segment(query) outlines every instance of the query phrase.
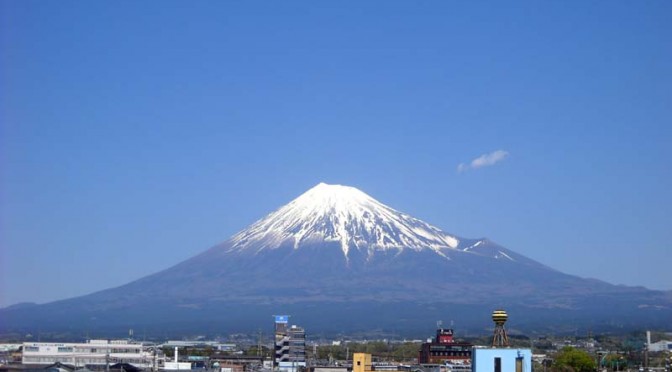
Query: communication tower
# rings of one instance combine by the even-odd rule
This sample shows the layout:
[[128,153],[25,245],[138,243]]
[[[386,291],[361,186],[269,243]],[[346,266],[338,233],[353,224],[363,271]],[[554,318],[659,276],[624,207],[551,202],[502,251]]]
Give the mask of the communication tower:
[[506,331],[504,325],[508,318],[508,315],[506,311],[500,309],[493,311],[492,315],[492,319],[495,323],[494,334],[493,338],[492,347],[510,347]]

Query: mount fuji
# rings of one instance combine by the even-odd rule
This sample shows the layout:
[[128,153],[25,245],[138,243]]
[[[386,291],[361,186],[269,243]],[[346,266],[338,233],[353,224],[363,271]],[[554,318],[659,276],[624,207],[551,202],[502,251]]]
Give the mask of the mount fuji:
[[332,332],[384,330],[406,333],[427,329],[438,319],[455,319],[462,328],[481,330],[489,326],[488,313],[496,307],[505,307],[512,315],[512,324],[519,328],[573,332],[580,329],[655,327],[672,319],[672,294],[638,287],[615,286],[601,281],[567,275],[485,239],[467,239],[447,233],[434,226],[384,205],[356,188],[321,183],[284,206],[219,244],[194,257],[165,270],[118,287],[75,298],[35,306],[0,309],[1,332],[41,330],[99,331],[143,329],[147,332],[179,334],[198,332],[254,331],[269,321],[271,314],[288,313],[313,331]]

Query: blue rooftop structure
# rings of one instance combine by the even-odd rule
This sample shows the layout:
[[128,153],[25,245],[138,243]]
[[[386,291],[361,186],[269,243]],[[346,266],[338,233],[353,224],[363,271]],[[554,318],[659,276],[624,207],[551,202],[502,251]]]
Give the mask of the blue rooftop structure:
[[472,372],[531,372],[532,368],[532,351],[529,349],[503,348],[474,348],[472,354]]

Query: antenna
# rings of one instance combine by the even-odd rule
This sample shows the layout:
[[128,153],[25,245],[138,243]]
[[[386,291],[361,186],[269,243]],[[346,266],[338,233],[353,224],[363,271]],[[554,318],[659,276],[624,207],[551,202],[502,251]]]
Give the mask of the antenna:
[[438,320],[436,323],[437,327],[437,329],[441,329],[443,325],[443,321],[442,320]]

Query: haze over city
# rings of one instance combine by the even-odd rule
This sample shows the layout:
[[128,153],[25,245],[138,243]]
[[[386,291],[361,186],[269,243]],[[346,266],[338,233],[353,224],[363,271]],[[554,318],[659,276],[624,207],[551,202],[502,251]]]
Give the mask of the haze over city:
[[0,232],[0,307],[23,302],[45,303],[115,287],[169,267],[213,247],[321,182],[354,186],[386,204],[463,238],[486,238],[562,272],[618,284],[671,291],[672,191],[672,101],[670,1],[626,2],[488,4],[464,2],[278,3],[73,3],[1,1],[0,10]]

